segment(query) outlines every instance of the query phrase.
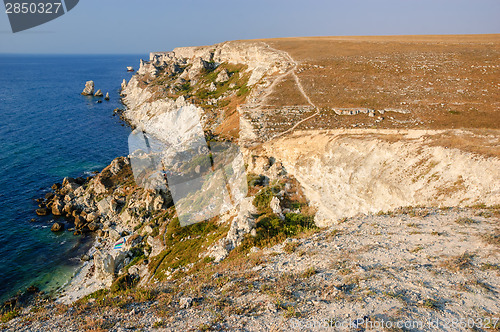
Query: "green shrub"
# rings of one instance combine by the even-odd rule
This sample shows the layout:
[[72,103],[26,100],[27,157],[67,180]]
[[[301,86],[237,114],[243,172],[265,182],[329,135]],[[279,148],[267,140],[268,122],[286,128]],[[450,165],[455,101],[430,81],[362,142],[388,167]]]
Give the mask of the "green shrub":
[[254,206],[260,211],[258,212],[262,212],[267,209],[268,209],[273,196],[279,192],[280,190],[280,186],[272,186],[274,187],[269,187],[263,188],[260,192],[255,195],[253,202]]
[[460,217],[454,221],[457,223],[462,224],[472,224],[476,222],[472,219],[467,217]]
[[252,246],[261,247],[271,246],[283,242],[286,238],[296,236],[308,230],[316,229],[319,228],[315,225],[313,216],[306,216],[301,214],[287,213],[284,220],[282,220],[274,213],[270,212],[262,215],[257,219],[256,226],[256,237],[248,236],[246,237],[241,246],[241,251],[249,250]]
[[193,88],[191,87],[191,83],[189,82],[183,83],[185,84],[180,85],[180,88],[179,93],[182,94],[187,94],[191,92]]
[[5,323],[13,319],[19,315],[19,311],[17,310],[13,310],[6,312],[1,315],[0,321],[4,323]]
[[250,90],[250,88],[246,85],[248,84],[244,84],[244,85],[240,87],[238,91],[236,93],[237,96],[243,96],[248,94]]
[[286,243],[283,249],[286,253],[290,254],[294,252],[295,252],[296,248],[301,244],[298,242],[290,242]]
[[198,99],[207,99],[209,96],[209,91],[206,89],[204,88],[197,90],[196,94],[195,94]]
[[266,176],[262,175],[258,175],[253,173],[248,173],[247,176],[247,183],[249,187],[262,186],[264,185]]

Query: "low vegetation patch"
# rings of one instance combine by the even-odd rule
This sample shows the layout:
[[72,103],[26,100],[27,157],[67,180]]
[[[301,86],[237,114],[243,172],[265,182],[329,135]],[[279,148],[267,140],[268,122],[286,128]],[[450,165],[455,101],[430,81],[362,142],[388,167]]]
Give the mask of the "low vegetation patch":
[[5,323],[13,319],[18,316],[19,316],[19,311],[17,310],[11,310],[6,312],[5,312],[1,314],[0,321],[3,323]]
[[198,269],[207,263],[205,259],[198,257],[204,250],[227,234],[229,227],[227,224],[221,225],[217,224],[216,218],[206,221],[193,224],[182,228],[177,217],[171,220],[162,235],[166,249],[156,256],[152,258],[149,264],[149,269],[153,276],[159,280],[164,280],[170,276],[176,269],[180,274],[178,276],[186,274],[178,268],[185,268],[189,265],[191,269]]
[[462,253],[464,254],[454,257],[453,257],[445,261],[441,264],[441,266],[451,271],[457,272],[458,271],[463,270],[472,266],[472,262],[474,257],[474,255],[467,252]]
[[455,220],[456,223],[465,225],[468,224],[474,224],[475,222],[472,218],[466,217],[461,217]]
[[439,301],[432,299],[429,298],[424,300],[419,303],[422,307],[434,310],[440,310],[441,307]]
[[304,278],[308,278],[318,273],[317,269],[314,267],[309,267],[309,268],[305,270],[302,274],[303,279]]
[[500,229],[498,229],[491,233],[484,234],[483,233],[482,238],[486,243],[497,246],[500,246]]
[[299,242],[287,242],[284,247],[283,249],[285,253],[291,254],[291,253],[295,252],[297,248],[300,244]]

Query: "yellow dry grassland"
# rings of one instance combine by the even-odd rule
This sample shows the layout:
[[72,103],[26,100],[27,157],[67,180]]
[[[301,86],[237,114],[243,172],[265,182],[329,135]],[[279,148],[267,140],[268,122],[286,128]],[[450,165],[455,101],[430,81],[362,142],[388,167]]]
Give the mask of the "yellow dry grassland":
[[[314,37],[271,39],[262,40],[273,48],[287,52],[297,64],[295,72],[309,98],[320,110],[321,115],[303,123],[299,129],[322,129],[344,127],[415,128],[443,129],[450,128],[500,128],[500,34],[490,35],[405,36],[347,37]],[[293,75],[286,75],[266,101],[269,106],[309,105],[298,91]],[[410,113],[387,112],[370,117],[365,113],[354,115],[339,115],[333,110],[357,109],[394,110]]]

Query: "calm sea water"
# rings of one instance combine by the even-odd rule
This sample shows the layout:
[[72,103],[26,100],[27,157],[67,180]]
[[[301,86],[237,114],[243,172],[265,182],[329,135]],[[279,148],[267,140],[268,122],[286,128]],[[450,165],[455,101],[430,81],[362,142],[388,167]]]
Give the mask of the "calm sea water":
[[[131,74],[126,72],[126,66],[138,67],[138,60],[145,55],[62,56],[0,55],[0,301],[35,283],[43,290],[51,291],[65,283],[80,265],[78,257],[83,253],[90,242],[88,238],[73,235],[67,231],[57,234],[50,232],[50,222],[54,217],[37,217],[34,212],[37,206],[33,199],[43,196],[53,183],[61,181],[64,176],[78,177],[103,168],[115,157],[127,154],[127,138],[131,130],[121,122],[118,117],[113,117],[113,109],[121,107],[118,94],[122,78],[129,79]],[[111,101],[97,104],[96,99],[79,95],[87,80],[94,80],[97,89],[110,93]],[[37,222],[30,222],[30,218],[36,218]]]

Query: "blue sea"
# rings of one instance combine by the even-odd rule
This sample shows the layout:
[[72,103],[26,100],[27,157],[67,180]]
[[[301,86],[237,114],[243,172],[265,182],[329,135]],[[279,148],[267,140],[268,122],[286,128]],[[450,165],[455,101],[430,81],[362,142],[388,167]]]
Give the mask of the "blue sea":
[[[51,222],[55,217],[38,217],[35,213],[37,205],[34,199],[41,197],[50,190],[50,186],[68,176],[85,176],[106,166],[113,158],[128,154],[127,140],[130,130],[117,116],[113,116],[113,109],[122,107],[119,98],[119,90],[122,79],[129,80],[132,74],[126,72],[126,66],[138,66],[139,59],[146,55],[63,55],[0,55],[0,301],[4,300],[33,284],[47,292],[52,292],[67,282],[81,264],[79,258],[91,244],[91,237],[75,236],[70,232],[54,233],[50,231]],[[97,89],[110,93],[110,100],[96,103],[97,99],[80,95],[87,80],[93,80]],[[36,221],[30,222],[33,217]]]

